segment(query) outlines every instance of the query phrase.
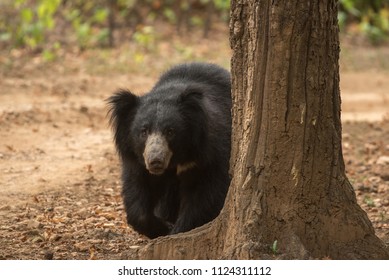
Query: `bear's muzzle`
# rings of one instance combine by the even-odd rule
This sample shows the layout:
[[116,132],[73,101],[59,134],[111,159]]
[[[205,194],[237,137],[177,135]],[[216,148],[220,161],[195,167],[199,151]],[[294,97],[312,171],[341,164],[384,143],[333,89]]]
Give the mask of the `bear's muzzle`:
[[153,133],[148,136],[145,144],[145,148],[143,154],[145,165],[150,174],[156,175],[160,175],[164,173],[168,166],[173,153],[170,149],[167,141],[165,137],[160,133]]

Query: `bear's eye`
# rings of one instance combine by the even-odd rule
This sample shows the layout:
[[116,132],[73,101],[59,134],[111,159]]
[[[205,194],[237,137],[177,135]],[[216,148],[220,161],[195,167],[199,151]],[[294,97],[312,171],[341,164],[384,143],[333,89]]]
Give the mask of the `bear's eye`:
[[167,128],[165,132],[166,136],[170,138],[174,136],[174,129],[172,128]]
[[141,137],[146,137],[148,134],[148,128],[144,127],[143,127],[140,132]]

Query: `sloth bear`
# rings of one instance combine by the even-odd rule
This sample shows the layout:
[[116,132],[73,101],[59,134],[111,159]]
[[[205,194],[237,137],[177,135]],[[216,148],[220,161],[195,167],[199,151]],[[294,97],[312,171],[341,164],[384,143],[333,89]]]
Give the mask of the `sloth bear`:
[[204,63],[189,63],[175,66],[162,75],[150,92],[142,96],[137,96],[126,90],[119,90],[107,100],[110,107],[110,122],[113,129],[116,148],[122,162],[123,199],[128,223],[138,232],[150,238],[187,231],[213,220],[222,209],[230,181],[229,166],[231,135],[231,85],[229,72],[217,65]]

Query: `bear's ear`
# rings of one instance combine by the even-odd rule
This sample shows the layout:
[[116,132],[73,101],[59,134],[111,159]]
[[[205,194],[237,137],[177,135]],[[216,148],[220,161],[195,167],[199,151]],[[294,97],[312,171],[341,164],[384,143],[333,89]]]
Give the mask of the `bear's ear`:
[[139,97],[138,97],[127,90],[121,89],[114,93],[111,97],[106,100],[109,106],[110,122],[113,126],[117,125],[118,121],[122,120],[127,119],[127,117],[133,113],[137,106],[139,102]]
[[204,148],[204,143],[207,143],[206,136],[207,138],[209,124],[208,117],[208,113],[206,109],[206,103],[204,99],[206,93],[205,89],[195,86],[197,87],[189,87],[181,94],[179,102],[179,109],[182,115],[191,131],[191,135],[193,136],[193,141],[191,141],[192,148],[197,154],[201,155]]
[[139,98],[130,92],[131,91],[121,89],[114,93],[107,101],[109,108],[108,114],[110,115],[110,124],[114,132],[114,137],[116,145],[118,151],[121,156],[130,152],[130,148],[128,136],[129,136],[130,126],[136,112],[139,102]]
[[188,110],[192,109],[195,110],[202,110],[202,108],[203,90],[201,88],[193,87],[189,87],[183,91],[180,96],[179,100],[179,104],[184,108]]

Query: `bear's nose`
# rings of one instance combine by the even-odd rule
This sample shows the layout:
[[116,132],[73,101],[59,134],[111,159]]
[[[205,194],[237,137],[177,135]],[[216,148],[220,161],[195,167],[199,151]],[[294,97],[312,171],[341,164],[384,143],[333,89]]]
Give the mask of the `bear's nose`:
[[152,169],[163,169],[164,167],[163,161],[159,159],[153,159],[149,164]]

